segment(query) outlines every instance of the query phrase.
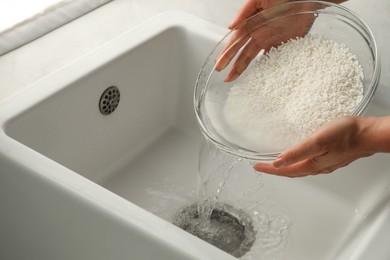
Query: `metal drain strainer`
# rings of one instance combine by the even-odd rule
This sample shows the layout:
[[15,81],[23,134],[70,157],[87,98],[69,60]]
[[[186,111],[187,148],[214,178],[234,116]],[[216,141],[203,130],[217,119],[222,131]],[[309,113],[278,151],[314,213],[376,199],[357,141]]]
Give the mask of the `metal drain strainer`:
[[199,220],[198,207],[196,203],[183,209],[176,213],[173,219],[173,224],[228,253],[236,257],[240,257],[250,250],[256,238],[256,234],[250,218],[246,213],[229,205],[223,204],[218,205],[213,211],[208,222]]
[[119,89],[115,86],[111,86],[106,89],[102,94],[100,98],[99,105],[99,109],[102,114],[106,115],[110,114],[115,111],[115,110],[118,106],[120,99],[120,94]]

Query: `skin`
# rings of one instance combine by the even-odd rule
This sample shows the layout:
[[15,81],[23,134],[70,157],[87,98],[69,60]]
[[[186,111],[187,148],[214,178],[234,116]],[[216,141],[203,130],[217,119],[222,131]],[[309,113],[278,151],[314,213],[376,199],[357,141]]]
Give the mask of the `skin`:
[[[361,117],[350,116],[338,118],[325,124],[300,143],[288,149],[279,155],[277,159],[271,163],[257,162],[253,168],[257,171],[275,175],[290,177],[300,177],[325,173],[330,173],[339,168],[346,166],[357,159],[369,156],[376,153],[390,153],[390,116],[380,117]],[[261,11],[269,8],[277,4],[289,2],[287,0],[247,0],[228,28],[234,29],[234,34],[217,61],[216,70],[222,70],[238,55],[225,80],[232,81],[239,77],[251,61],[262,48],[266,51],[273,46],[277,46],[282,41],[291,37],[287,30],[293,31],[293,35],[306,34],[306,31],[301,28],[309,28],[315,18],[302,16],[300,21],[285,20],[289,26],[281,24],[274,27],[267,27],[247,35],[249,25],[245,24],[241,27],[239,25],[249,17]],[[264,40],[275,34],[276,30],[281,37],[264,45]],[[339,3],[344,2],[339,0],[330,1],[328,2]],[[260,22],[267,17],[259,17]],[[240,54],[239,49],[246,44]]]
[[[237,15],[229,26],[233,33],[218,59],[216,63],[216,70],[221,71],[226,68],[229,63],[237,56],[235,61],[225,79],[225,82],[231,82],[238,78],[260,51],[268,52],[270,48],[275,47],[292,38],[301,37],[307,34],[315,18],[312,14],[304,14],[292,16],[286,16],[290,13],[305,10],[316,10],[321,8],[319,5],[306,3],[299,7],[295,7],[280,5],[291,1],[288,0],[248,0],[239,11]],[[259,27],[259,25],[269,21],[273,16],[282,14],[286,17]],[[344,2],[339,0],[333,0],[328,2],[339,3]],[[275,8],[270,11],[268,9],[275,6],[279,6],[279,8]],[[245,21],[252,16],[250,21]],[[269,12],[261,12],[267,10]],[[296,9],[301,8],[302,10]]]
[[281,153],[273,163],[256,163],[253,169],[262,172],[275,175],[291,177],[300,177],[325,173],[330,173],[339,168],[343,167],[360,158],[369,156],[375,153],[383,152],[390,153],[390,116],[384,117],[358,117],[350,116],[335,119],[321,127],[302,142]]
[[[289,2],[289,0],[247,0],[246,2],[239,11],[229,26],[230,29],[234,29],[237,25],[245,20],[251,16],[261,11],[283,3]],[[347,0],[333,0],[331,1],[327,1],[330,2],[339,4],[346,1]]]

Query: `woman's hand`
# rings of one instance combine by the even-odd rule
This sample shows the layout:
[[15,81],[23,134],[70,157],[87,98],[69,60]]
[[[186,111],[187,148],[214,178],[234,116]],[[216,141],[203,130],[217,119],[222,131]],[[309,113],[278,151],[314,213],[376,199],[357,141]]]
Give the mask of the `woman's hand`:
[[329,173],[339,168],[347,165],[353,161],[362,157],[369,156],[376,152],[390,150],[390,137],[389,133],[390,127],[390,118],[362,117],[349,116],[336,119],[324,125],[303,141],[280,154],[276,160],[272,163],[256,163],[254,169],[261,172],[290,177],[299,177],[324,173]]
[[[247,0],[243,7],[239,11],[236,17],[228,27],[233,30],[233,34],[222,51],[216,63],[216,70],[221,71],[226,68],[231,61],[237,56],[235,61],[225,79],[226,83],[232,81],[239,77],[257,55],[260,51],[267,52],[273,47],[276,47],[292,38],[301,37],[305,36],[310,29],[315,17],[312,13],[302,13],[298,15],[290,16],[288,15],[302,11],[315,11],[324,7],[322,3],[303,3],[295,6],[285,5],[280,5],[292,1],[290,0]],[[276,17],[284,17],[268,23],[266,23]],[[333,0],[332,2],[340,3],[340,0]],[[258,14],[249,20],[246,19],[256,14]],[[269,10],[266,12],[260,12],[265,10]]]
[[234,19],[229,26],[229,29],[233,29],[242,22],[253,15],[261,11],[269,8],[279,4],[288,2],[290,0],[273,0],[275,1],[269,0],[247,0],[246,2],[239,11]]

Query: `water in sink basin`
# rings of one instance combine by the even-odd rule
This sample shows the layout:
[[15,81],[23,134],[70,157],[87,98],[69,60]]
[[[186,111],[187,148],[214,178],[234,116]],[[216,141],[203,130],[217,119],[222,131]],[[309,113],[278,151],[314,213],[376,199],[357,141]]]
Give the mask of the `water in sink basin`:
[[[199,30],[186,27],[174,26],[155,33],[146,40],[120,52],[121,46],[130,46],[134,38],[129,37],[124,44],[114,43],[103,49],[103,57],[112,57],[94,67],[90,64],[99,60],[99,53],[86,59],[40,83],[37,93],[31,90],[30,96],[24,97],[14,106],[18,108],[4,126],[7,137],[24,145],[25,159],[34,152],[43,155],[42,163],[50,162],[50,167],[40,166],[47,171],[54,171],[59,175],[67,175],[59,165],[64,166],[76,173],[168,221],[181,209],[197,201],[197,176],[199,147],[203,139],[198,128],[192,106],[193,85],[200,67],[208,51],[225,32],[202,22]],[[263,247],[278,248],[276,241],[281,241],[281,259],[336,259],[349,243],[350,238],[358,234],[362,223],[370,219],[370,214],[380,206],[381,200],[387,196],[386,188],[390,181],[388,175],[390,167],[386,156],[378,155],[359,161],[330,175],[310,177],[298,180],[255,174],[250,165],[242,160],[236,163],[219,197],[219,201],[245,210],[251,217],[270,229],[261,233],[262,226],[258,225],[258,239]],[[121,93],[119,107],[111,114],[106,116],[101,114],[98,107],[100,95],[108,86],[117,86]],[[282,230],[287,230],[288,237],[278,240],[277,233]],[[159,228],[164,229],[169,223],[161,221]],[[373,114],[382,109],[377,110],[375,102],[372,107]],[[228,255],[223,258],[214,258],[211,254],[210,259],[228,259]],[[40,89],[48,89],[40,97]],[[271,228],[276,228],[277,232],[271,233]],[[182,241],[190,244],[194,241]]]
[[[250,215],[257,233],[256,241],[251,251],[241,258],[246,259],[257,259],[252,257],[267,256],[273,259],[288,259],[292,255],[300,255],[296,259],[309,259],[318,255],[322,259],[332,259],[345,244],[356,227],[365,217],[364,212],[360,212],[364,208],[352,202],[351,184],[343,187],[348,179],[353,178],[355,173],[357,178],[363,178],[368,166],[362,168],[362,164],[351,165],[352,171],[336,173],[336,177],[328,176],[319,176],[302,180],[287,179],[273,176],[265,176],[254,173],[250,165],[244,161],[240,161],[232,169],[231,174],[217,200],[244,210]],[[183,158],[184,147],[178,147],[179,140],[184,143],[186,137],[176,138],[170,133],[155,144],[142,156],[122,171],[114,178],[103,184],[109,189],[139,205],[153,213],[171,222],[175,214],[187,206],[197,202],[198,195],[195,163]],[[223,176],[208,188],[217,191],[219,185],[226,176]],[[344,184],[335,185],[332,180],[341,180]],[[164,155],[167,150],[173,152],[170,156]],[[192,151],[191,158],[195,158],[196,151]],[[212,156],[215,162],[223,160]],[[188,171],[190,164],[193,168],[190,174]],[[187,141],[187,149],[193,144]],[[225,164],[225,169],[229,168],[230,164]],[[151,176],[150,172],[156,173]],[[230,161],[225,159],[225,163]],[[175,165],[170,164],[174,161]]]
[[[291,223],[290,216],[279,207],[276,212],[277,205],[270,200],[262,191],[264,185],[261,175],[247,170],[233,171],[237,164],[245,162],[234,156],[220,151],[216,146],[205,140],[200,150],[198,171],[197,202],[192,205],[181,210],[173,216],[173,223],[204,240],[235,256],[244,259],[277,259],[284,255],[289,241]],[[226,220],[226,217],[221,219],[220,215],[234,216],[234,221]],[[231,187],[232,182],[239,187],[238,195],[237,190]],[[250,179],[250,186],[241,180]],[[241,226],[237,235],[236,225]]]

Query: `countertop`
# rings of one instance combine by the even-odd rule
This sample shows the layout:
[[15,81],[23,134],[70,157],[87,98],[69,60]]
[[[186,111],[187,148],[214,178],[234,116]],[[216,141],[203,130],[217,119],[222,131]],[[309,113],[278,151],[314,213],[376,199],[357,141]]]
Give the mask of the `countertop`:
[[[168,10],[177,10],[193,14],[204,19],[222,26],[227,27],[229,23],[243,4],[245,0],[150,0],[146,1],[136,0],[115,0],[67,24],[36,40],[0,57],[0,102],[29,86],[34,82],[54,72],[82,56],[92,51],[117,36],[156,15]],[[350,0],[344,4],[363,18],[371,28],[377,41],[382,65],[382,73],[379,87],[376,98],[382,101],[390,103],[390,51],[386,47],[390,42],[390,0]]]

